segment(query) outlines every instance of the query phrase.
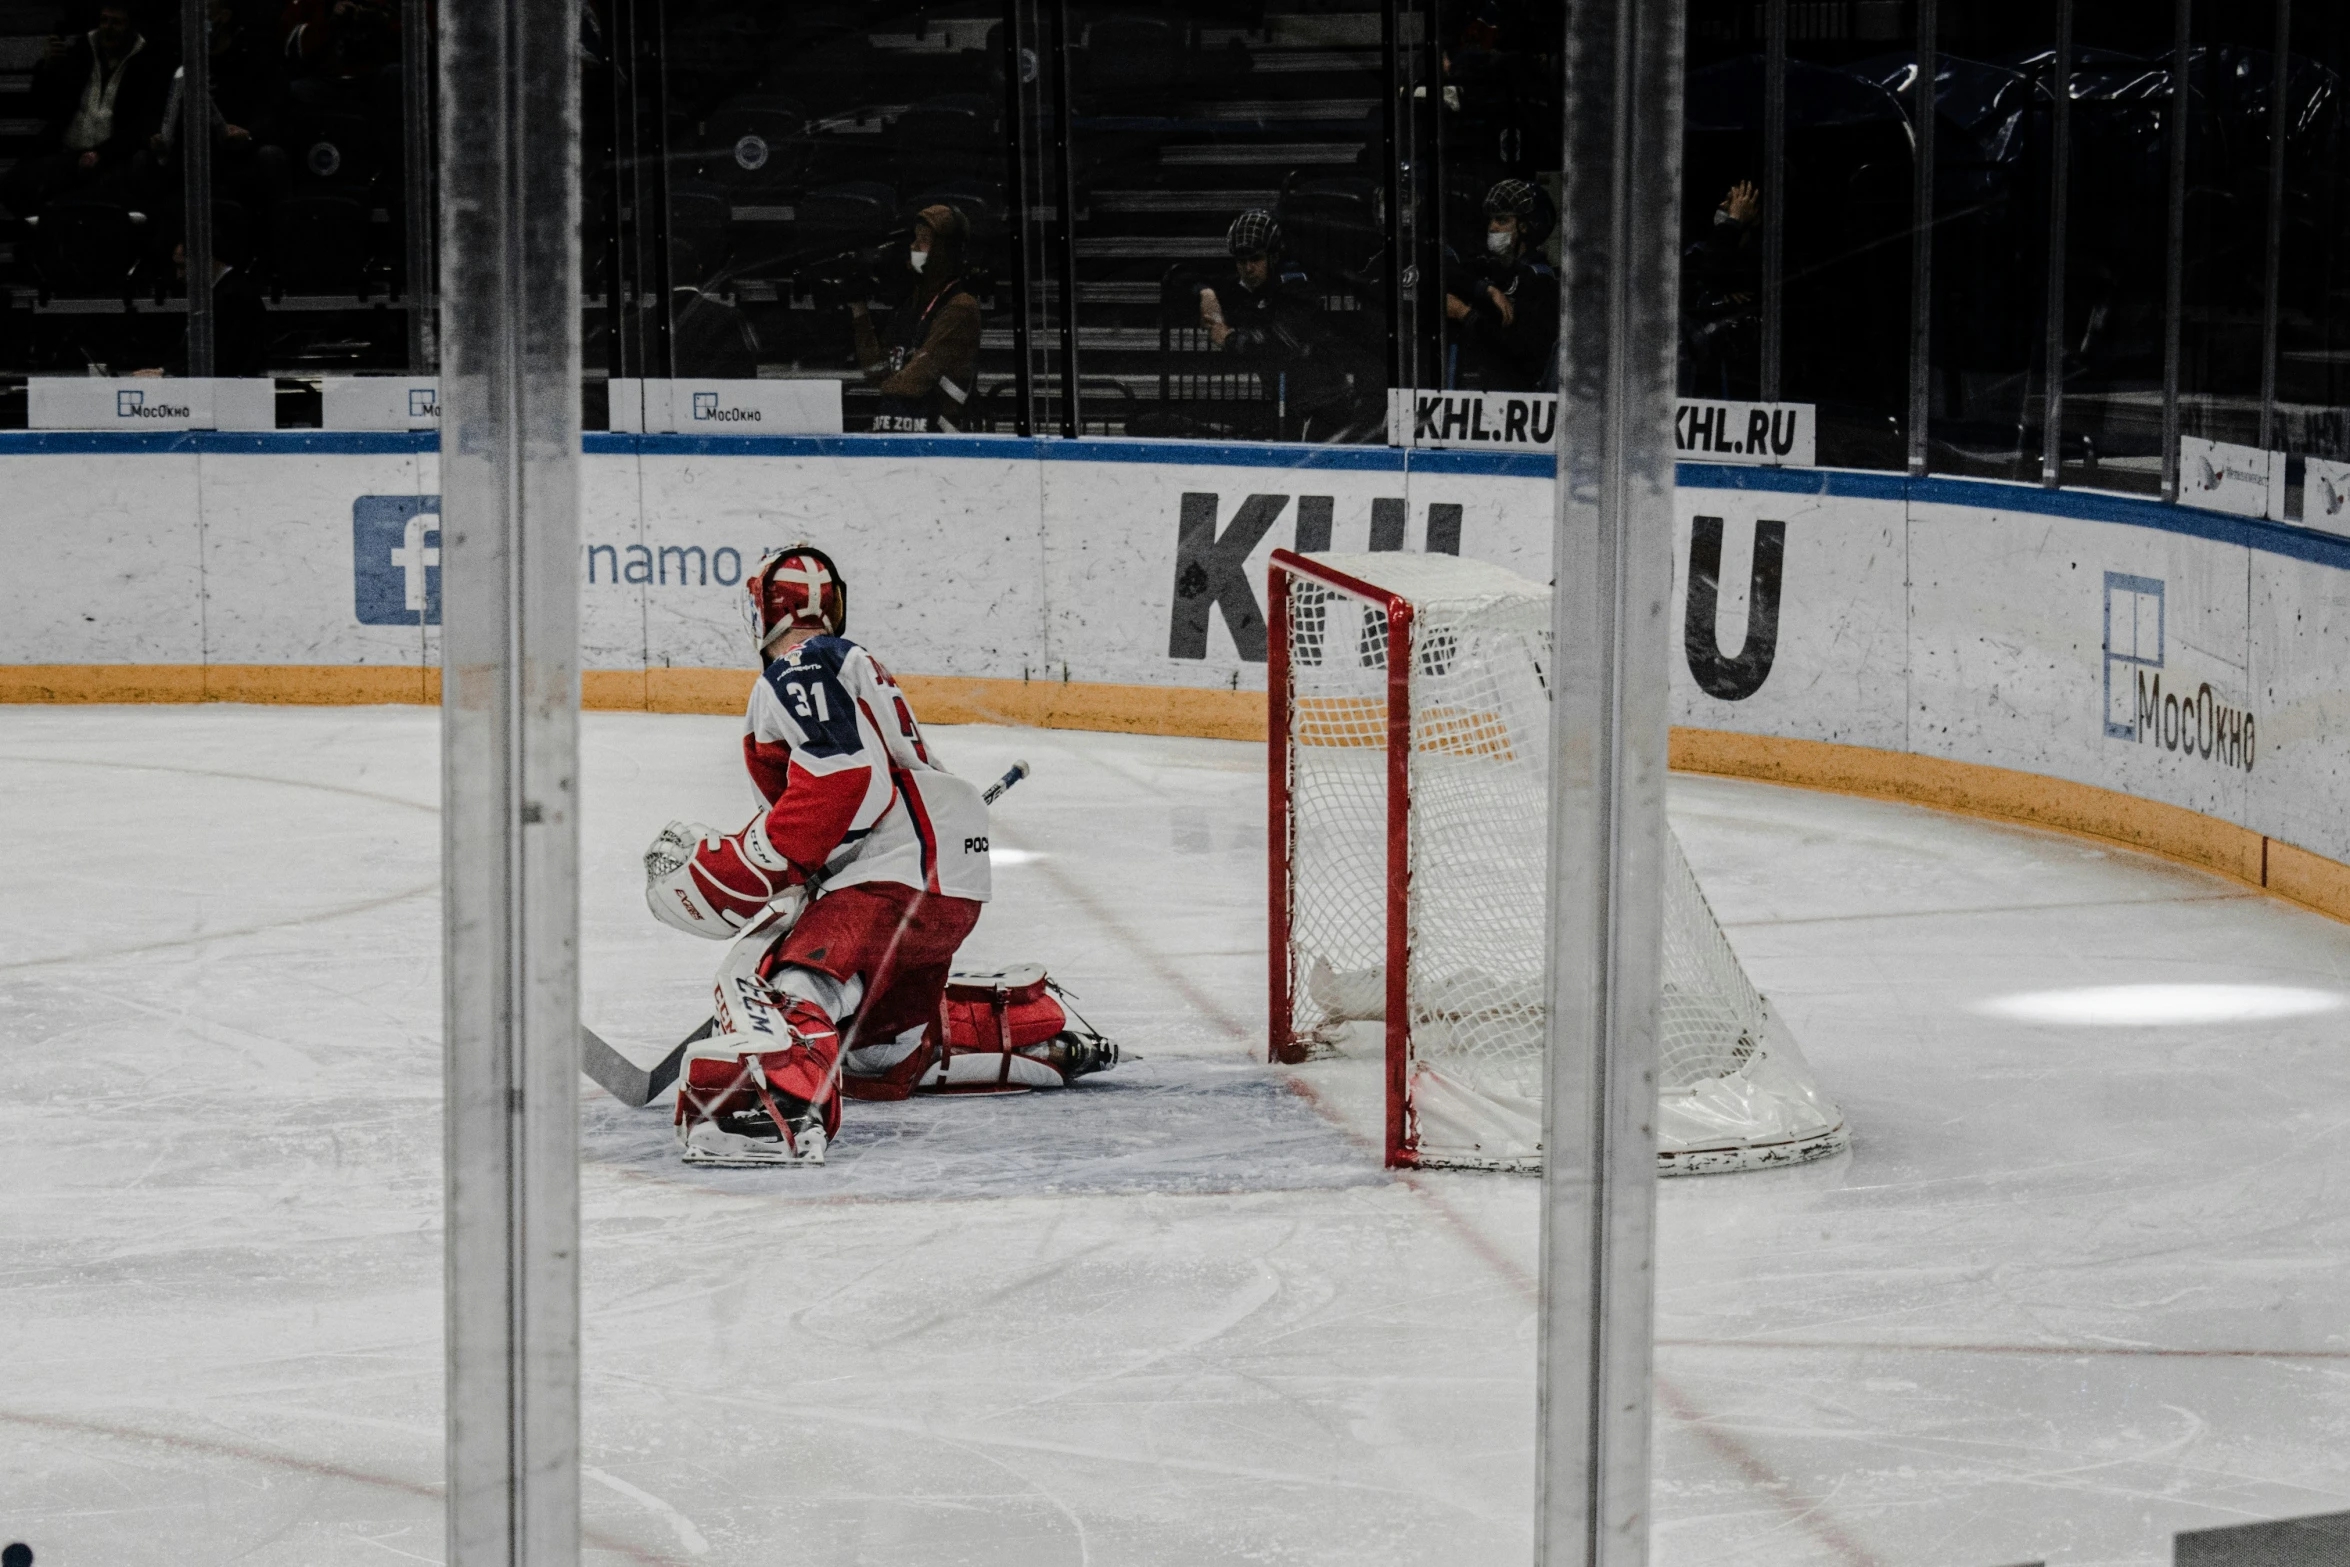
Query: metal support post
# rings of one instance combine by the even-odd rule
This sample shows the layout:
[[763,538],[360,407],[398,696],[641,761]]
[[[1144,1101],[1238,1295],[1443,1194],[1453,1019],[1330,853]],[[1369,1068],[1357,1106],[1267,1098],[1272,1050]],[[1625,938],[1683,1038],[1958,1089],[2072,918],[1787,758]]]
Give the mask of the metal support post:
[[[679,281],[676,275],[671,176],[671,117],[666,30],[668,5],[655,2],[636,7],[646,53],[637,57],[644,91],[638,95],[638,113],[650,112],[650,140],[638,132],[633,174],[634,232],[639,263],[631,282],[650,340],[640,345],[644,376],[661,380],[679,375],[675,313]],[[649,286],[654,295],[647,310],[642,295]],[[708,279],[696,278],[692,281],[698,289]]]
[[1938,0],[1917,0],[1917,76],[1913,96],[1915,122],[1911,278],[1911,325],[1908,373],[1907,472],[1921,477],[1928,471],[1931,394],[1933,297],[1932,262],[1935,228],[1935,137],[1938,91]]
[[1409,141],[1399,160],[1407,166],[1403,172],[1403,232],[1408,235],[1404,281],[1409,292],[1412,386],[1423,391],[1442,388],[1446,381],[1442,171],[1440,133],[1444,116],[1442,54],[1433,36],[1435,20],[1428,0],[1415,0],[1401,12],[1404,32],[1399,51],[1411,113],[1407,121]]
[[568,0],[488,0],[440,9],[444,356],[441,476],[447,1404],[446,1561],[453,1567],[577,1567],[579,1544],[577,1053],[580,342],[578,8]]
[[433,185],[434,65],[431,0],[401,0],[402,129],[404,160],[404,300],[406,305],[409,370],[416,374],[432,373],[438,369],[437,249]]
[[1004,118],[1006,176],[1010,214],[1006,228],[1007,262],[1012,279],[1012,320],[1015,361],[1015,432],[1023,437],[1034,435],[1034,374],[1029,297],[1031,279],[1028,258],[1033,199],[1029,189],[1025,99],[1022,87],[1024,46],[1021,19],[1023,0],[1005,0],[1002,16],[1004,88],[1000,108]]
[[2056,0],[2057,28],[2052,85],[2052,124],[2045,309],[2042,484],[2050,489],[2061,485],[2064,371],[2068,340],[2065,325],[2068,235],[2069,227],[2070,121],[2070,82],[2072,74],[2074,0]]
[[1675,0],[1580,0],[1567,16],[1559,453],[1553,611],[1557,680],[1550,741],[1548,1022],[1539,1353],[1536,1562],[1542,1567],[1638,1567],[1647,1560],[1655,1190],[1656,1049],[1660,1000],[1673,521],[1679,205],[1682,177],[1683,6]]
[[633,163],[636,124],[634,51],[636,47],[636,24],[630,0],[614,0],[606,11],[603,135],[592,156],[598,176],[590,186],[584,176],[589,151],[583,146],[583,204],[600,204],[603,233],[601,308],[605,325],[605,369],[607,380],[642,375],[630,338],[625,296],[633,285],[627,249],[629,213],[623,187]]
[[183,249],[186,271],[186,373],[192,377],[211,377],[216,372],[215,321],[213,306],[214,259],[211,163],[213,102],[209,82],[210,58],[209,0],[181,0],[182,69],[177,139],[182,169]]
[[2288,109],[2291,0],[2276,0],[2270,115],[2271,156],[2268,177],[2264,270],[2260,432],[2259,445],[2265,453],[2274,449],[2279,340],[2281,248],[2286,154],[2290,122]]
[[2179,494],[2180,393],[2185,239],[2184,215],[2191,99],[2189,76],[2191,60],[2191,0],[2176,0],[2170,112],[2162,411],[2161,496],[2165,502],[2175,502]]
[[1060,215],[1057,266],[1060,299],[1059,326],[1059,351],[1064,435],[1073,438],[1083,434],[1081,389],[1079,375],[1078,292],[1074,228],[1076,216],[1070,61],[1075,42],[1071,36],[1069,0],[1053,0],[1053,115],[1058,162]]
[[1389,388],[1407,387],[1407,292],[1401,281],[1410,262],[1403,220],[1406,187],[1402,168],[1413,101],[1401,72],[1402,0],[1383,0],[1380,12],[1382,77],[1387,87],[1387,107],[1380,124],[1384,207],[1382,231],[1390,293],[1386,322],[1386,383]]
[[1776,403],[1782,399],[1784,311],[1784,266],[1786,193],[1786,91],[1789,0],[1765,0],[1765,23],[1763,237],[1761,288],[1761,343],[1760,396],[1765,403]]

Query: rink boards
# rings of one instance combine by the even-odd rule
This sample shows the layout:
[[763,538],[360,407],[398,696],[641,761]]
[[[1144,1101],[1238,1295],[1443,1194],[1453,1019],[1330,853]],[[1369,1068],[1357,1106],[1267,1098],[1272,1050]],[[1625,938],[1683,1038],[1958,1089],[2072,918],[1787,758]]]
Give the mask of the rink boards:
[[[1678,499],[1674,604],[1676,765],[1905,798],[2087,831],[2190,861],[2349,914],[2350,634],[2350,538],[2121,497],[1884,474],[1684,465]],[[1002,438],[589,436],[581,574],[586,698],[594,706],[730,712],[746,688],[736,584],[762,550],[806,536],[828,547],[851,580],[852,633],[908,679],[926,716],[1245,738],[1263,732],[1265,561],[1274,547],[1447,549],[1547,580],[1552,496],[1548,458],[1474,453]],[[0,584],[0,697],[16,700],[421,701],[437,695],[438,529],[433,436],[0,434],[10,569]]]

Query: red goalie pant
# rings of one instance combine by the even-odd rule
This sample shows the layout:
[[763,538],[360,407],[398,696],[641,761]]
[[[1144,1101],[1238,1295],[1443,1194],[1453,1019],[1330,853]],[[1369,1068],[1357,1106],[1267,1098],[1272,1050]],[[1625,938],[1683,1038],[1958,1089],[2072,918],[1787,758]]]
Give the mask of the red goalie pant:
[[787,964],[819,971],[841,981],[861,977],[865,993],[850,1027],[843,1032],[841,1048],[844,1053],[862,1044],[892,1039],[917,1026],[937,1027],[952,958],[977,921],[983,905],[973,900],[924,892],[892,883],[864,883],[828,892],[814,902],[767,961],[768,970]]

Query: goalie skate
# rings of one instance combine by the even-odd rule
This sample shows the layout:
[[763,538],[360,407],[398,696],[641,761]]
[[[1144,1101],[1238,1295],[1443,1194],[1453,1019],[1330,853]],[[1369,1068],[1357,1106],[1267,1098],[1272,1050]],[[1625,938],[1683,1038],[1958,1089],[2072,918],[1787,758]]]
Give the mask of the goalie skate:
[[773,1121],[761,1113],[755,1120],[766,1123],[763,1130],[730,1131],[720,1124],[734,1115],[696,1122],[679,1127],[683,1163],[696,1166],[739,1168],[825,1164],[829,1141],[820,1122],[812,1118],[787,1139],[772,1134]]

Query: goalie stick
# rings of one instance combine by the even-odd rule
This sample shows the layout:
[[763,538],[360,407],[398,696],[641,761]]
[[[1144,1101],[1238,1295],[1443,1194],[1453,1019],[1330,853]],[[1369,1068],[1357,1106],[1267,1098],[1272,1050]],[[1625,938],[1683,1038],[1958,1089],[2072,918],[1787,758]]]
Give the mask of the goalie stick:
[[[621,1103],[630,1107],[645,1107],[676,1081],[686,1048],[709,1035],[715,1028],[715,1018],[707,1018],[651,1068],[640,1068],[583,1023],[580,1028],[581,1069]],[[983,801],[990,806],[1031,772],[1031,766],[1024,760],[1016,762],[1006,773],[983,792]]]

